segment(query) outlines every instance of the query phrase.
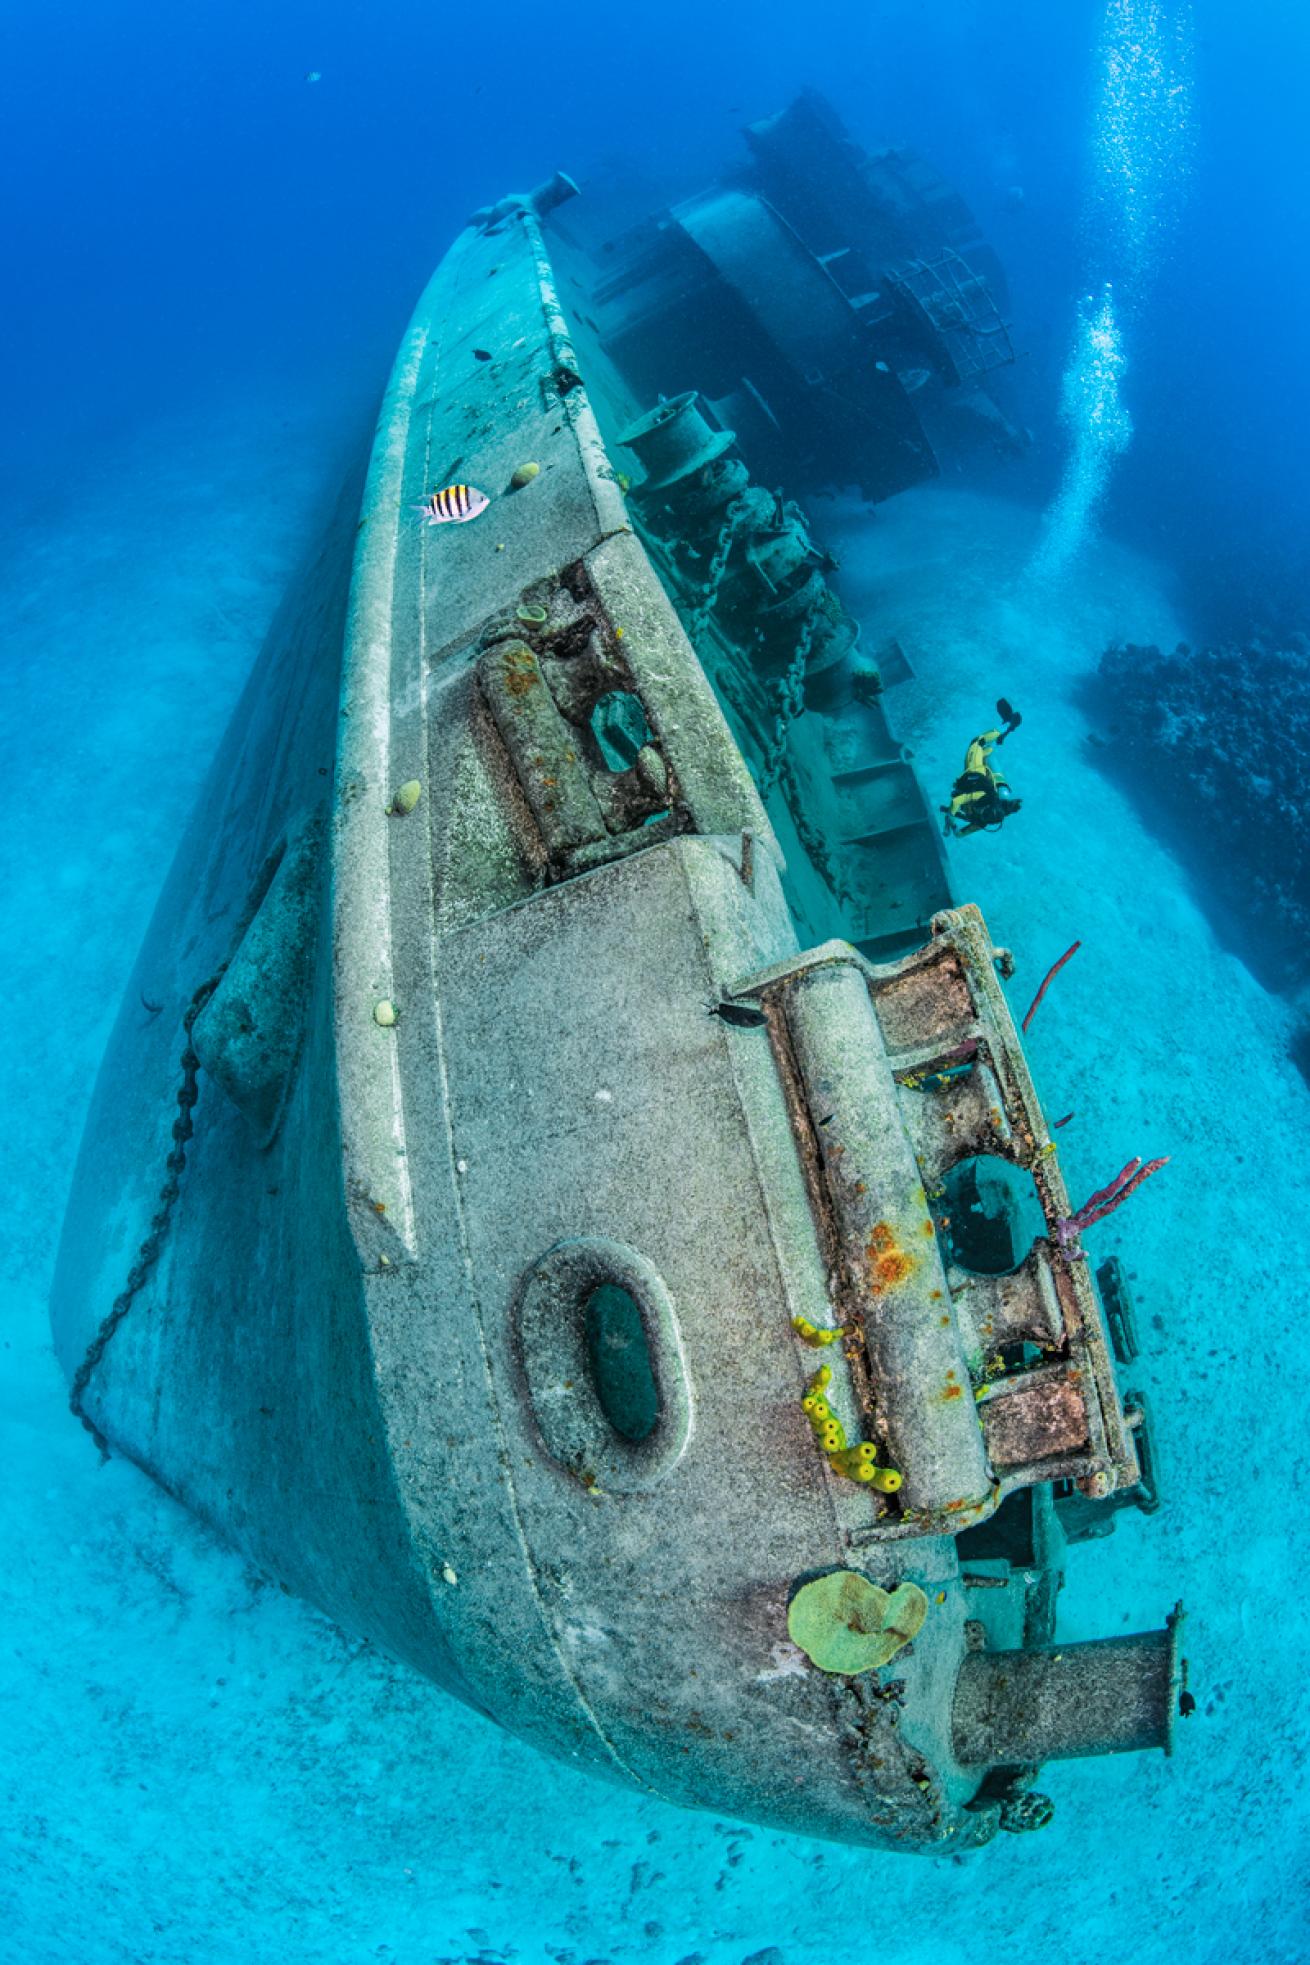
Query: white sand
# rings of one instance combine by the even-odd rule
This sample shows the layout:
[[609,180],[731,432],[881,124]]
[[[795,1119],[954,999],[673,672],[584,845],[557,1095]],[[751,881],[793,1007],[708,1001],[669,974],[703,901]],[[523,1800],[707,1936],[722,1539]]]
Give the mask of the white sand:
[[1138,1272],[1146,1352],[1130,1376],[1154,1397],[1167,1501],[1159,1516],[1074,1551],[1062,1630],[1075,1637],[1157,1626],[1179,1594],[1192,1609],[1186,1645],[1202,1710],[1183,1726],[1180,1754],[1051,1767],[1055,1824],[977,1855],[923,1862],[787,1840],[646,1804],[551,1765],[259,1580],[130,1466],[97,1458],[69,1417],[44,1328],[44,1296],[93,1065],[181,823],[297,545],[313,535],[319,494],[312,430],[270,446],[268,416],[248,414],[208,433],[146,432],[131,465],[28,523],[0,577],[12,638],[5,779],[8,1044],[0,1060],[7,1193],[0,1767],[4,1782],[0,1957],[26,1961],[247,1961],[630,1960],[732,1965],[770,1945],[787,1965],[894,1953],[898,1965],[1131,1957],[1292,1965],[1307,1893],[1301,1524],[1305,1432],[1299,1289],[1310,1217],[1305,1168],[1307,1091],[1283,1060],[1285,1015],[1217,945],[1168,857],[1084,756],[1068,683],[1113,633],[1172,641],[1178,635],[1153,568],[1100,550],[1070,592],[1040,604],[1009,593],[1033,537],[1026,514],[956,493],[917,493],[873,518],[824,506],[822,528],[844,554],[846,590],[882,631],[901,634],[920,672],[890,705],[938,796],[1002,692],[1026,718],[1006,754],[1026,807],[1004,832],[953,846],[961,886],[1022,963],[1012,991],[1020,1010],[1051,959],[1083,937],[1032,1028],[1031,1055],[1052,1110],[1076,1109],[1062,1150],[1077,1199],[1138,1152],[1173,1162],[1089,1241]]

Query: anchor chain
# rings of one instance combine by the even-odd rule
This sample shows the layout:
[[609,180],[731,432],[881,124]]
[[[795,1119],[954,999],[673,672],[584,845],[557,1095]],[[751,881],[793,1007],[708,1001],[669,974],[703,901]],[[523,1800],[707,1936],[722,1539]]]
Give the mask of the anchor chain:
[[761,795],[766,797],[779,777],[785,752],[789,724],[800,717],[804,710],[804,685],[809,660],[818,626],[818,608],[811,606],[803,619],[795,651],[787,670],[773,692],[775,715],[773,737],[764,763],[760,784]]
[[[774,714],[773,732],[759,780],[760,795],[766,798],[776,783],[786,799],[801,846],[840,905],[852,905],[853,893],[838,876],[824,838],[808,818],[793,767],[785,755],[789,724],[803,714],[805,678],[822,608],[812,603],[802,621],[796,648],[784,677],[769,694]],[[683,615],[684,631],[694,644],[714,606],[724,578],[740,521],[749,501],[739,494],[727,506],[706,573],[693,606]],[[720,667],[715,673],[715,686],[749,727],[754,720],[750,704],[730,671]],[[639,535],[647,530],[639,524]]]
[[716,602],[726,571],[737,529],[747,502],[744,496],[738,494],[727,506],[703,582],[699,583],[699,595],[684,624],[687,635],[694,642],[703,629],[706,621]]
[[813,604],[803,620],[794,654],[787,670],[773,692],[775,715],[773,737],[760,779],[760,794],[766,797],[776,783],[781,788],[803,849],[840,904],[851,905],[854,895],[839,878],[825,840],[807,814],[793,764],[786,754],[789,725],[803,714],[805,678],[819,624],[820,608]]
[[109,1344],[157,1262],[166,1238],[186,1162],[186,1147],[194,1132],[192,1113],[199,1097],[198,1076],[201,1062],[190,1041],[194,1023],[220,983],[226,968],[226,963],[193,994],[182,1021],[186,1040],[180,1059],[183,1078],[176,1096],[178,1115],[172,1126],[173,1146],[165,1161],[167,1176],[159,1191],[159,1204],[127,1278],[125,1286],[102,1321],[72,1382],[69,1401],[70,1409],[93,1438],[104,1460],[109,1458],[109,1442],[84,1409],[83,1400],[90,1381]]

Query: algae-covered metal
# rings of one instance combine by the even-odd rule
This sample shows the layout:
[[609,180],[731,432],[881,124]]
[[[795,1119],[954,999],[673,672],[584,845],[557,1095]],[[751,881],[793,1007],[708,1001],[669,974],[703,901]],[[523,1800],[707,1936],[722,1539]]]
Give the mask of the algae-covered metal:
[[[485,212],[442,261],[401,344],[361,499],[355,486],[271,634],[184,839],[107,1052],[74,1185],[54,1295],[56,1343],[88,1422],[291,1588],[538,1745],[658,1795],[813,1834],[907,1850],[971,1844],[1043,1816],[1027,1792],[1037,1756],[1169,1743],[1176,1661],[1174,1631],[1050,1649],[1063,1544],[1051,1482],[1090,1502],[1137,1483],[1137,1464],[1087,1266],[1040,1238],[1012,1275],[961,1269],[941,1215],[942,1184],[962,1158],[988,1152],[1031,1174],[1051,1234],[1069,1206],[978,913],[941,910],[922,946],[881,963],[841,939],[802,951],[771,816],[626,504],[561,311],[533,199]],[[843,1570],[873,1627],[867,1671],[824,1670],[789,1634],[788,1607],[805,1584]],[[474,522],[427,528],[413,509],[456,478],[492,494]],[[132,1010],[139,986],[167,1009],[144,1026]]]

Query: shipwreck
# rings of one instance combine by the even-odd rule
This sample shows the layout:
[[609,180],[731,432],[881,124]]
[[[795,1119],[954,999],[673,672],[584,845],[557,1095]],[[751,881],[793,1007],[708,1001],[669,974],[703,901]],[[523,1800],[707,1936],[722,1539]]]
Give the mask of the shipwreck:
[[[1144,1405],[1116,1382],[1136,1348],[1125,1276],[1089,1267],[983,918],[952,890],[936,824],[888,714],[900,651],[869,652],[801,501],[819,483],[855,483],[873,500],[930,476],[960,394],[974,424],[1009,427],[989,388],[1009,352],[1000,274],[961,201],[906,152],[866,157],[815,97],[749,132],[750,164],[722,186],[626,224],[610,253],[585,235],[566,177],[478,213],[439,264],[400,347],[368,460],[274,624],[178,852],[103,1064],[72,1191],[54,1291],[55,1340],[82,1420],[290,1588],[505,1726],[570,1761],[664,1797],[807,1834],[931,1854],[1046,1821],[1039,1767],[1059,1757],[1169,1747],[1180,1688],[1179,1625],[1061,1645],[1054,1624],[1067,1548],[1157,1500]],[[448,482],[475,484],[491,501],[473,523],[425,525],[415,509]]]

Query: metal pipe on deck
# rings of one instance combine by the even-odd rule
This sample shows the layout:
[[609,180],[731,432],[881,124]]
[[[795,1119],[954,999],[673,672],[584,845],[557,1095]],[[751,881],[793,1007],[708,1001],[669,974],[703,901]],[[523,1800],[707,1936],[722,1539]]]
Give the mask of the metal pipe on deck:
[[991,1480],[960,1330],[951,1308],[941,1256],[865,976],[854,961],[836,961],[810,969],[790,987],[786,1003],[787,1025],[815,1131],[833,1233],[844,1279],[843,1308],[859,1314],[889,1460],[904,1476],[903,1502],[924,1515],[977,1510],[988,1498]]
[[1178,1646],[1183,1613],[1179,1605],[1162,1630],[1097,1641],[1009,1651],[976,1651],[966,1655],[957,1679],[952,1716],[953,1751],[958,1762],[967,1766],[1044,1763],[1049,1760],[1155,1749],[1171,1752],[1180,1681]]

